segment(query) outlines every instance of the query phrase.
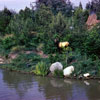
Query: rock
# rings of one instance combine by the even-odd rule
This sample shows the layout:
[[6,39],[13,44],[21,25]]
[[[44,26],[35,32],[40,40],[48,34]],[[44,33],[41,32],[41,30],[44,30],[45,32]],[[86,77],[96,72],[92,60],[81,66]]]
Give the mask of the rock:
[[50,67],[51,74],[52,72],[53,74],[55,70],[62,70],[63,69],[63,65],[59,62],[55,62],[57,63],[53,63]]
[[64,77],[65,76],[70,76],[74,70],[74,66],[70,66],[68,67],[63,70]]
[[82,75],[86,78],[90,76],[90,74],[88,73],[86,73]]

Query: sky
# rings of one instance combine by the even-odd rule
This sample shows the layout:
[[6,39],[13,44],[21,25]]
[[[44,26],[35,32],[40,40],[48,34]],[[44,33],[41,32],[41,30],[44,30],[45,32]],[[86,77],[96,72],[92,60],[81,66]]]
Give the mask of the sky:
[[[29,7],[30,7],[30,2],[34,2],[36,0],[0,0],[0,9],[1,11],[4,7],[8,7],[6,8],[14,10],[18,12],[20,9],[24,9],[26,6]],[[75,6],[79,5],[79,2],[82,2],[83,8],[85,8],[86,3],[90,1],[91,0],[71,0],[71,1]]]

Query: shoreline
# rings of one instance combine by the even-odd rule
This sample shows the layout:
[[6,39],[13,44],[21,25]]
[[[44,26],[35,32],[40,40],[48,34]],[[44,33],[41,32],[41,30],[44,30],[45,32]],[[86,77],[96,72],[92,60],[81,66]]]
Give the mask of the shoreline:
[[1,66],[3,65],[0,65],[0,69],[1,69],[13,72],[17,72],[23,74],[29,74],[37,76],[46,77],[55,78],[66,79],[79,80],[100,80],[100,77],[91,76],[86,78],[84,77],[78,78],[80,77],[72,77],[74,76],[66,77],[56,77],[52,75],[49,75],[50,73],[49,74],[45,76],[37,75],[31,71],[28,71],[30,72],[23,70],[25,71],[22,71],[18,69],[17,70],[11,69],[7,67],[6,68],[2,67]]

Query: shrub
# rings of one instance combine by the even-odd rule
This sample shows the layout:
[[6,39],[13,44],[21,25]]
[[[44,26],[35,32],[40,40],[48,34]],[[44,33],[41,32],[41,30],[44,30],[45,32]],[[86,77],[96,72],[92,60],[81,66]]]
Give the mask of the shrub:
[[56,77],[63,77],[63,70],[55,70],[53,75]]
[[11,52],[17,52],[21,51],[25,49],[25,46],[18,46],[20,45],[12,47]]
[[2,44],[4,48],[5,49],[9,49],[13,46],[16,45],[15,40],[15,39],[14,35],[10,34],[11,35],[5,35],[3,39],[2,40]]
[[[74,52],[72,53],[71,51],[71,54],[68,54],[71,56],[67,57],[67,63],[68,65],[72,65],[76,67],[75,68],[74,75],[75,73],[78,77],[80,74],[88,73],[93,74],[93,72],[97,72],[95,73],[96,75],[98,71],[99,61],[98,63],[96,59],[94,62],[94,59],[93,61],[91,57],[90,59],[87,55],[82,55],[78,52]],[[69,63],[68,62],[69,58],[71,58],[71,57],[75,59],[73,60]]]
[[48,65],[47,67],[46,63],[42,62],[39,62],[36,66],[35,70],[33,71],[36,75],[40,75],[44,76],[47,75],[49,70],[48,69]]
[[11,63],[12,63],[12,65],[18,68],[22,68],[23,69],[28,68],[32,66],[35,66],[39,60],[40,62],[41,60],[40,56],[37,55],[33,53],[29,53],[31,54],[20,54],[17,58],[13,59]]
[[97,55],[99,58],[100,55],[100,51],[99,53],[100,47],[100,32],[99,34],[100,28],[99,31],[95,28],[94,28],[90,31],[89,32],[89,33],[84,44],[84,48],[86,53],[89,55]]
[[62,54],[57,53],[55,54],[50,54],[49,57],[50,63],[53,63],[57,61],[59,62],[63,62],[64,61],[65,63],[66,59],[66,53]]

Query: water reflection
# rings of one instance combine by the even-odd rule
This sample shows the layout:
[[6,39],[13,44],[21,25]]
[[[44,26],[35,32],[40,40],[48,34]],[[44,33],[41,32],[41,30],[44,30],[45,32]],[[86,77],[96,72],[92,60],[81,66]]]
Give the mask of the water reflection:
[[0,100],[99,100],[100,98],[100,94],[99,96],[100,90],[100,85],[99,81],[81,81],[75,80],[61,79],[45,77],[40,77],[29,75],[22,74],[14,72],[4,71],[0,70]]
[[13,89],[14,88],[15,89],[17,94],[18,94],[20,98],[22,98],[28,90],[29,89],[31,89],[33,85],[32,80],[33,82],[33,76],[32,75],[28,75],[22,74],[16,72],[12,72],[4,70],[3,73],[3,78],[4,84],[5,82],[8,87]]

